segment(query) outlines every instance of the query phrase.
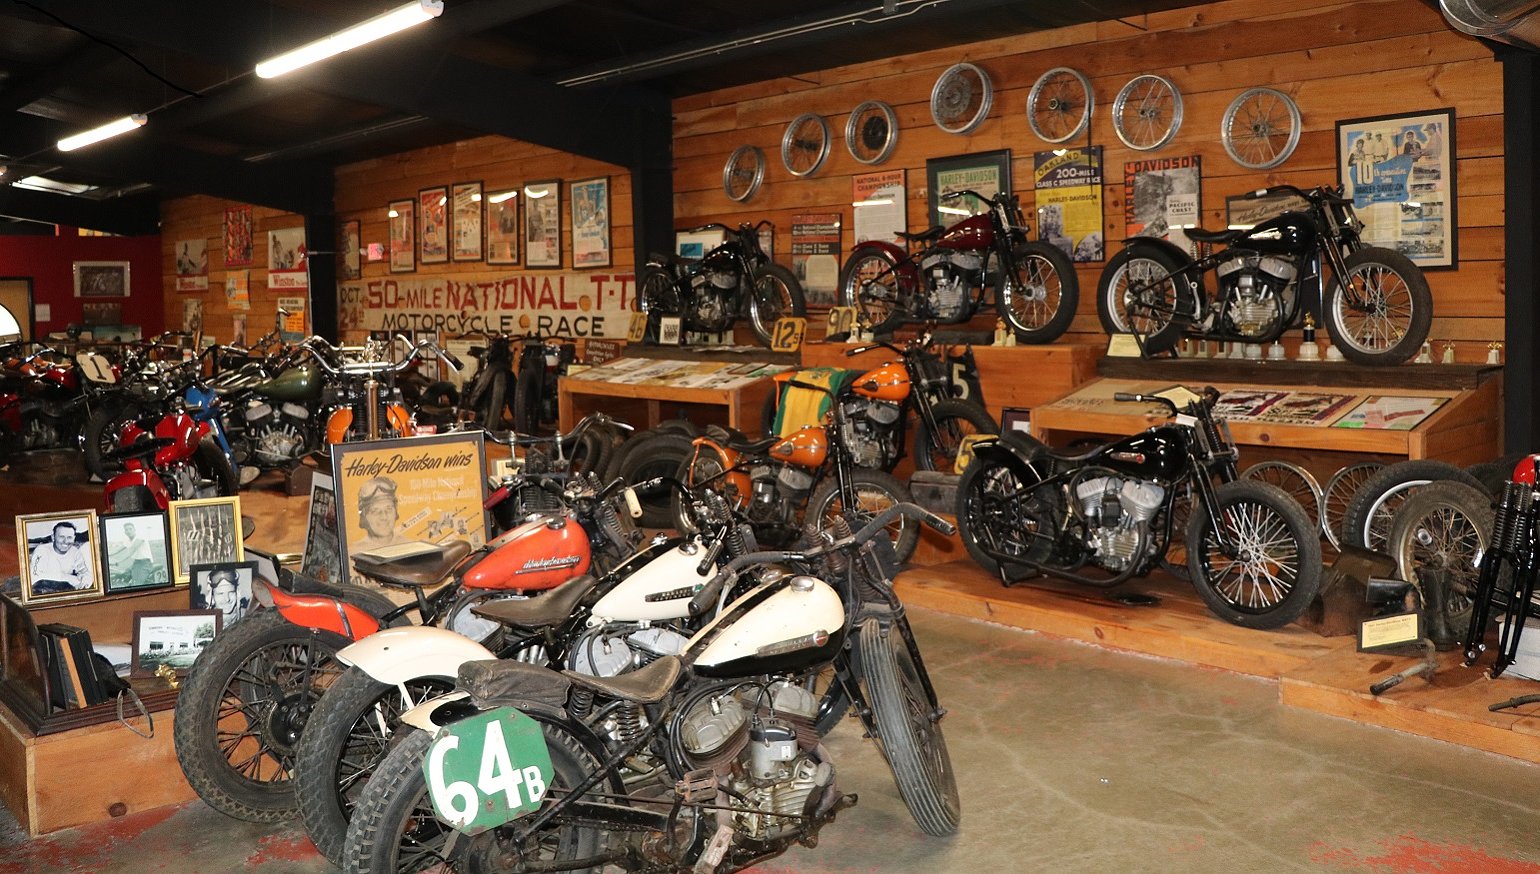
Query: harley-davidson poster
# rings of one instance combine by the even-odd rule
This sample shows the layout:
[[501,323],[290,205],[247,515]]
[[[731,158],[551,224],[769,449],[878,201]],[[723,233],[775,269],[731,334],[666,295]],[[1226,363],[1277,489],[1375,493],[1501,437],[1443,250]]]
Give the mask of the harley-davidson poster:
[[1194,249],[1183,229],[1200,226],[1201,157],[1197,155],[1139,160],[1125,163],[1124,182],[1124,202],[1125,232],[1127,237],[1146,236],[1163,238],[1190,252]]

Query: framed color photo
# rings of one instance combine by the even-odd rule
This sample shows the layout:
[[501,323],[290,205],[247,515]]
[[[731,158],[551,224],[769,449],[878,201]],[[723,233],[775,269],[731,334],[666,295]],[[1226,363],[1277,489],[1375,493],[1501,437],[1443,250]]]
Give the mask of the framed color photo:
[[1336,126],[1338,176],[1344,196],[1352,198],[1357,217],[1366,225],[1361,235],[1365,244],[1397,250],[1422,268],[1451,267],[1458,265],[1454,110],[1448,108],[1415,113],[1339,121]]
[[522,191],[525,201],[523,211],[524,226],[523,235],[526,266],[558,268],[562,266],[560,201],[561,197],[561,179],[526,183]]
[[415,212],[416,200],[399,200],[390,203],[387,214],[389,225],[389,273],[407,273],[414,272],[416,268],[416,239]]
[[980,214],[988,209],[988,204],[970,196],[942,202],[942,195],[961,190],[973,190],[989,198],[1000,191],[1011,191],[1011,154],[1009,149],[931,159],[926,162],[929,205],[928,212],[930,227],[954,224],[967,216]]
[[459,539],[479,548],[487,540],[483,503],[486,480],[482,430],[420,437],[338,444],[332,449],[332,478],[335,486],[339,565],[352,578],[351,554],[418,541],[436,543]]
[[601,177],[571,183],[571,216],[573,259],[573,268],[609,267],[612,261],[609,212],[609,177]]
[[168,586],[172,584],[169,528],[167,514],[156,512],[111,514],[101,517],[100,524],[105,590],[107,594]]
[[248,267],[253,265],[253,219],[252,208],[248,205],[238,205],[225,208],[223,232],[224,250],[224,268]]
[[419,260],[421,264],[442,263],[448,261],[449,232],[448,221],[448,191],[444,186],[419,190],[417,200],[417,209],[419,252]]
[[15,520],[20,562],[20,599],[23,604],[32,605],[70,601],[100,596],[104,592],[97,545],[97,517],[94,511],[84,510],[16,516]]
[[215,610],[220,613],[224,629],[243,618],[255,607],[253,587],[257,569],[257,561],[193,565],[190,569],[189,602],[192,610]]
[[75,297],[128,297],[130,293],[130,261],[75,261],[73,265],[74,293]]
[[338,277],[345,280],[359,279],[361,275],[360,223],[355,220],[342,223],[338,230],[337,255]]
[[488,194],[485,199],[486,209],[485,231],[486,263],[511,265],[520,263],[520,230],[518,219],[519,189],[513,189]]
[[452,261],[483,261],[482,182],[455,183],[451,189],[451,202],[453,209],[451,227],[452,236],[451,257]]
[[184,676],[204,647],[211,643],[222,629],[221,614],[215,610],[188,610],[184,611],[135,611],[133,618],[132,662],[131,677],[151,677],[163,666],[169,666],[179,676]]
[[173,501],[169,509],[172,544],[172,565],[177,585],[188,585],[191,565],[236,562],[244,560],[239,496],[226,497]]

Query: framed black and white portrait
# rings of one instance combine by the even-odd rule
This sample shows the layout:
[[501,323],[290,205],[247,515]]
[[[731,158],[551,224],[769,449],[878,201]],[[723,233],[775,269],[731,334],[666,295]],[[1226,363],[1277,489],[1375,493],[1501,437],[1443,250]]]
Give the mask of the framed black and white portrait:
[[84,510],[16,516],[20,569],[20,601],[28,605],[61,602],[97,597],[103,593],[102,577],[96,544],[97,517],[94,511]]
[[172,501],[169,509],[172,545],[172,564],[176,585],[188,585],[192,565],[238,562],[244,559],[239,496]]
[[224,629],[244,618],[254,606],[254,581],[257,569],[257,561],[193,565],[190,569],[189,606],[195,610],[216,610],[220,613]]
[[104,586],[108,594],[167,586],[172,585],[169,528],[166,514],[158,512],[112,514],[101,517],[100,523]]
[[185,611],[136,611],[133,617],[132,660],[131,675],[135,677],[152,677],[164,665],[175,671],[178,676],[184,676],[204,647],[213,641],[222,628],[221,614],[216,610],[189,610]]

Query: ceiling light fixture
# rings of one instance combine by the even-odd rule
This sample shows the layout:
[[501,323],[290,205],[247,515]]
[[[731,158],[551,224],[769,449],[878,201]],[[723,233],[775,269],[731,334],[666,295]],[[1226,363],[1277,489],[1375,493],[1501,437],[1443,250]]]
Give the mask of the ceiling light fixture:
[[440,16],[443,10],[442,0],[415,0],[413,2],[381,14],[338,32],[257,64],[255,71],[260,78],[272,78],[375,41]]
[[146,124],[147,118],[143,113],[127,116],[93,129],[58,140],[57,147],[59,151],[71,151],[135,130]]
[[524,189],[524,194],[528,197],[535,199],[543,198],[550,193],[549,189],[533,189],[526,186]]
[[495,194],[489,195],[488,201],[493,204],[497,204],[502,203],[518,195],[517,189],[515,189]]

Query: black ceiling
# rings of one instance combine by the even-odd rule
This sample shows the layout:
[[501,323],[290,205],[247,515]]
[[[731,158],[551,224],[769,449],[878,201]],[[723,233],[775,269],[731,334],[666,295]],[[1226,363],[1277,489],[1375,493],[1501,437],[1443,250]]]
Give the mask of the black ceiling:
[[[635,168],[667,167],[670,97],[968,42],[1194,4],[1189,0],[1075,0],[1005,4],[992,0],[875,0],[856,2],[701,0],[685,3],[637,0],[446,0],[439,19],[374,45],[270,81],[254,77],[254,63],[400,4],[401,0],[56,0],[0,0],[0,166],[0,216],[131,233],[153,232],[160,196],[202,193],[305,213],[329,213],[332,168],[340,164],[482,134],[499,134]],[[149,113],[149,124],[132,134],[66,154],[53,147],[58,138],[130,113]],[[80,196],[23,191],[4,184],[31,175],[97,187]]]

